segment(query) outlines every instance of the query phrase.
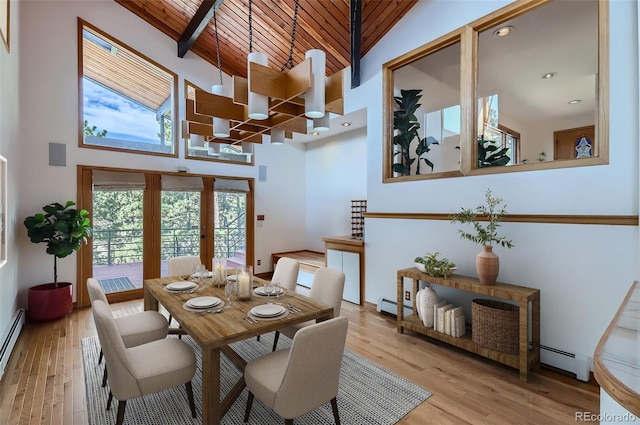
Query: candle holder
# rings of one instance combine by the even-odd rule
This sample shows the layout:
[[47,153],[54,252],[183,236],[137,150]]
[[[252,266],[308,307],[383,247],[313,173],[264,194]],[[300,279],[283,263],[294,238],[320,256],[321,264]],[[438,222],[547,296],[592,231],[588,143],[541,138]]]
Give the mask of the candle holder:
[[238,300],[247,300],[251,299],[252,287],[253,275],[252,266],[247,265],[243,266],[238,266],[236,273],[236,281],[238,288]]
[[212,284],[215,286],[222,286],[226,284],[227,270],[227,259],[220,257],[216,257],[212,259]]

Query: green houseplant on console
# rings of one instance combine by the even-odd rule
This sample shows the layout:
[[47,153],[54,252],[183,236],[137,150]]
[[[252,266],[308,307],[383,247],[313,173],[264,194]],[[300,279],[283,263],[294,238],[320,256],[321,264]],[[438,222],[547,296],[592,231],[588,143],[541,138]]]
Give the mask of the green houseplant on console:
[[80,249],[82,244],[87,242],[87,238],[93,233],[90,226],[89,211],[72,207],[76,204],[72,201],[68,201],[63,205],[57,202],[43,206],[44,213],[39,213],[25,218],[24,223],[32,243],[47,243],[46,253],[53,256],[53,282],[31,287],[28,294],[28,311],[30,319],[36,321],[54,320],[64,316],[72,311],[72,284],[68,282],[58,282],[57,267],[57,259],[66,257]]
[[[505,216],[507,215],[506,206],[502,204],[504,200],[492,196],[491,190],[487,189],[485,196],[485,204],[479,206],[474,209],[462,209],[460,212],[449,215],[453,223],[473,224],[474,232],[459,231],[461,237],[482,245],[483,251],[476,256],[476,268],[480,282],[484,284],[495,284],[499,271],[499,259],[492,249],[494,243],[503,247],[512,248],[514,245],[512,241],[503,236],[498,236],[498,229]],[[481,221],[486,221],[486,224],[482,224]]]

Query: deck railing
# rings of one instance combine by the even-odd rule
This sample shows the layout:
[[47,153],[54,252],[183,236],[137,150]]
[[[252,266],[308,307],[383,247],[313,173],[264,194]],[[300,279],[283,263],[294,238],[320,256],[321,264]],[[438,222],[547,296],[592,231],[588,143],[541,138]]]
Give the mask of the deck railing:
[[[93,230],[93,265],[103,265],[124,264],[143,261],[143,253],[142,246],[143,237],[141,229],[121,229]],[[165,260],[171,257],[189,255],[198,255],[200,251],[200,231],[198,227],[186,228],[161,228],[161,259]],[[235,256],[236,252],[245,250],[246,233],[244,223],[238,227],[238,221],[234,221],[231,226],[219,227],[214,228],[214,250],[215,256],[229,258]]]

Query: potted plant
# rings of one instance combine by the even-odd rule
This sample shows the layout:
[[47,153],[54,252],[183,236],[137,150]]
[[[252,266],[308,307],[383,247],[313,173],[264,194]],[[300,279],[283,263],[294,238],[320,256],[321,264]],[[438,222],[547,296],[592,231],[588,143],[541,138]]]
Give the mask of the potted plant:
[[25,218],[24,224],[27,229],[30,240],[35,243],[47,243],[46,252],[53,256],[53,282],[35,286],[29,289],[28,298],[28,310],[30,319],[37,321],[53,320],[64,316],[72,311],[72,284],[68,282],[58,282],[57,267],[57,259],[66,257],[79,249],[92,233],[88,216],[89,212],[83,209],[79,210],[74,208],[75,202],[67,201],[65,205],[54,203],[43,206],[44,213],[39,213]]
[[[491,250],[494,243],[503,247],[512,248],[514,245],[512,241],[503,236],[498,236],[498,230],[501,222],[507,214],[506,205],[501,205],[504,200],[492,196],[491,190],[487,189],[485,196],[485,205],[481,205],[473,209],[462,209],[459,213],[455,213],[450,216],[453,223],[473,224],[474,233],[459,230],[461,237],[482,245],[483,251],[476,256],[476,268],[480,282],[484,284],[495,284],[499,271],[499,257]],[[480,220],[488,222],[486,225],[481,223]]]
[[420,139],[418,131],[421,126],[415,115],[416,110],[422,105],[419,102],[422,90],[418,89],[411,90],[401,90],[401,96],[394,97],[397,107],[394,113],[394,129],[399,131],[393,136],[393,144],[398,146],[398,150],[393,156],[400,155],[399,161],[393,164],[393,171],[402,176],[407,176],[411,174],[411,168],[417,157],[411,157],[410,148],[412,143],[416,138],[418,141],[415,152],[417,156],[418,161],[416,165],[416,175],[420,175],[420,166],[422,161],[433,170],[434,164],[428,159],[422,156],[430,151],[430,145],[440,143],[433,137],[431,136]]

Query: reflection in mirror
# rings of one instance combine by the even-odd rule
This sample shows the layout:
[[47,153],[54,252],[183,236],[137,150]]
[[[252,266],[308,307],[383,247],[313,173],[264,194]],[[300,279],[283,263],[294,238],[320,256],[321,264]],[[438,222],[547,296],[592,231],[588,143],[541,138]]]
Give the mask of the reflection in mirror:
[[247,164],[253,164],[253,151],[254,143],[245,142],[230,145],[228,144],[208,142],[213,135],[212,118],[207,116],[198,115],[194,113],[195,92],[202,89],[185,80],[185,95],[188,120],[183,121],[183,130],[182,135],[185,140],[186,158]]
[[395,70],[393,76],[393,89],[395,104],[394,114],[393,141],[394,146],[393,167],[394,177],[433,174],[460,170],[460,132],[461,126],[460,103],[460,40],[439,50],[430,52],[425,56]]
[[480,32],[478,40],[477,113],[476,125],[478,168],[580,158],[597,155],[595,129],[597,124],[598,28],[598,0],[582,0],[578,1],[553,1]]

